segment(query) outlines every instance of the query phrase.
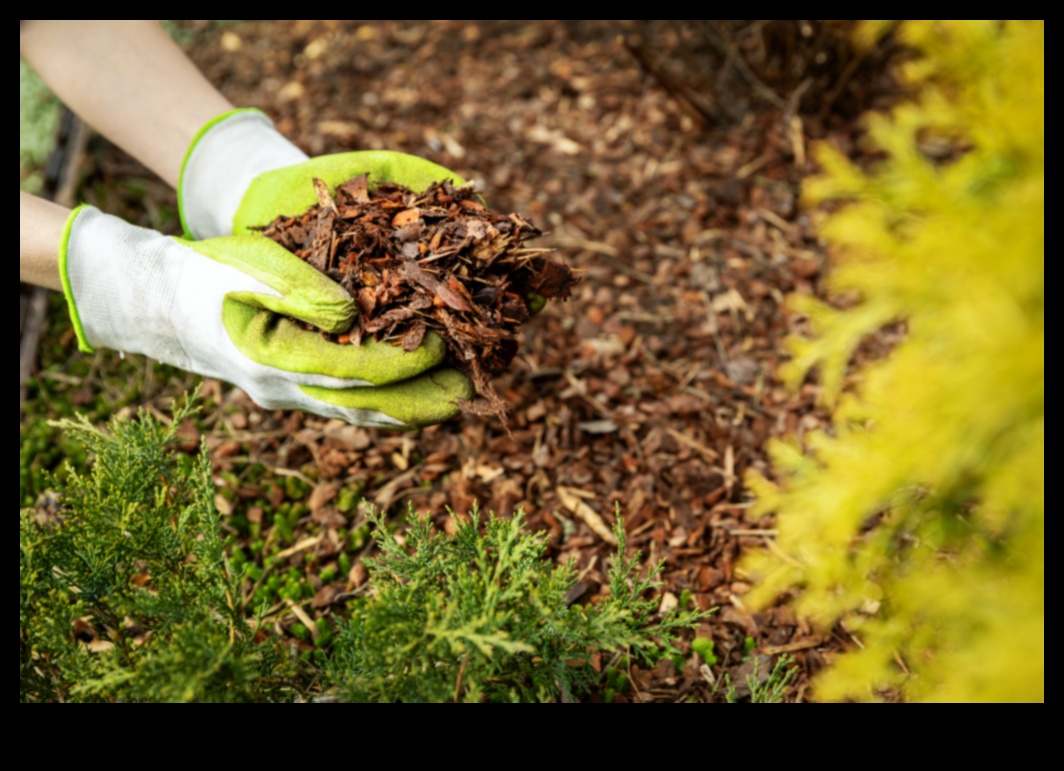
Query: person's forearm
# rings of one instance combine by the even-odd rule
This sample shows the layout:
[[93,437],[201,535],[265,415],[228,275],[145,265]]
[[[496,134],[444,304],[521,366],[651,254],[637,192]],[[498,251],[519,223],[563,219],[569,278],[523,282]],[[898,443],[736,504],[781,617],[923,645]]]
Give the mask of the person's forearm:
[[62,207],[27,194],[20,192],[20,281],[26,283],[44,287],[59,291],[61,287],[58,259],[59,246],[70,211]]
[[211,120],[234,107],[210,85],[155,20],[29,20],[20,29],[20,53],[52,89],[81,118],[154,171],[168,183],[176,187],[185,154],[199,130]]

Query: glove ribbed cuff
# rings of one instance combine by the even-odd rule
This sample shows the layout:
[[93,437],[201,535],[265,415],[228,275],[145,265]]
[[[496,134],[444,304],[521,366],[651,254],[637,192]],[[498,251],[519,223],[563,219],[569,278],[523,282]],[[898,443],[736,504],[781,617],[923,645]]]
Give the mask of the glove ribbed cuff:
[[246,109],[226,113],[211,121],[200,131],[187,153],[179,179],[178,196],[182,224],[188,237],[196,240],[232,235],[233,220],[247,191],[256,177],[264,173],[304,162],[308,157],[278,132],[269,118],[258,110]]

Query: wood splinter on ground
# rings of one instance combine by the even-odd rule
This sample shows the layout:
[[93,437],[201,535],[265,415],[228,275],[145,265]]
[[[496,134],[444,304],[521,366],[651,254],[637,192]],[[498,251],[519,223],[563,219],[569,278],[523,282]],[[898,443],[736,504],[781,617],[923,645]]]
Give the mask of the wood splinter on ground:
[[318,204],[299,217],[281,217],[264,229],[264,234],[340,284],[355,298],[359,311],[353,328],[346,334],[328,337],[338,343],[360,345],[365,338],[391,342],[410,352],[419,348],[429,330],[437,332],[447,344],[450,365],[470,376],[481,399],[459,405],[469,414],[496,416],[506,425],[507,407],[491,384],[492,373],[508,369],[518,351],[516,332],[548,299],[568,299],[577,281],[569,267],[548,258],[551,250],[526,248],[525,243],[542,233],[518,214],[505,215],[488,211],[471,185],[456,187],[449,180],[433,184],[422,195],[396,184],[383,184],[371,192],[367,176],[360,176],[338,186],[334,195],[322,180],[313,180]]

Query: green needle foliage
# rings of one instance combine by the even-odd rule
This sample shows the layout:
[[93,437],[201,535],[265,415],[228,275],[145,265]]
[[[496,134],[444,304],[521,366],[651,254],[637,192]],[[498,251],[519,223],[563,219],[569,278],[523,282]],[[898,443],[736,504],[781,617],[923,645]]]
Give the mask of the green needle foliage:
[[224,555],[207,457],[180,462],[167,450],[178,425],[194,411],[187,405],[178,409],[169,428],[144,414],[132,422],[113,421],[105,434],[84,420],[60,424],[96,458],[91,471],[84,475],[71,470],[58,485],[58,511],[23,512],[20,521],[20,701],[123,702],[242,702],[268,699],[264,684],[277,677],[281,661],[264,646],[255,646],[248,623],[232,602],[239,595],[240,577],[234,576]]
[[[794,658],[790,656],[783,656],[778,661],[766,681],[761,681],[761,665],[760,660],[755,660],[754,667],[754,673],[746,678],[746,683],[750,693],[749,701],[753,704],[781,704],[785,702],[786,695],[798,673]],[[729,676],[725,676],[726,701],[730,704],[740,703],[738,692]]]
[[695,628],[707,614],[691,612],[674,614],[656,623],[657,603],[644,597],[657,586],[658,567],[642,580],[638,574],[639,555],[627,560],[624,528],[617,527],[618,553],[610,572],[611,596],[595,607],[570,606],[566,598],[578,580],[571,566],[552,567],[546,559],[547,545],[543,537],[524,533],[521,513],[508,521],[491,516],[485,524],[476,510],[453,537],[433,534],[429,520],[416,518],[402,545],[377,518],[375,537],[382,556],[368,565],[377,596],[356,609],[354,617],[342,632],[330,672],[345,700],[357,702],[557,702],[579,698],[599,678],[588,662],[592,654],[628,649],[637,658],[653,660],[660,656],[658,645],[671,643],[677,630]]
[[[243,599],[263,570],[240,559],[236,570],[226,554],[206,452],[193,459],[170,450],[177,427],[195,411],[185,404],[166,427],[146,413],[131,421],[114,420],[103,433],[84,419],[57,424],[94,459],[86,473],[70,468],[47,480],[53,491],[20,516],[20,702],[280,702],[315,698],[363,702],[430,702],[567,701],[609,682],[588,663],[593,655],[627,650],[631,659],[652,662],[671,652],[677,630],[697,627],[707,614],[688,612],[657,619],[657,602],[646,597],[655,589],[659,567],[640,579],[637,555],[626,559],[624,531],[618,526],[619,553],[610,573],[611,595],[599,604],[583,608],[566,601],[578,579],[573,567],[552,567],[544,538],[523,532],[523,518],[482,520],[476,511],[453,537],[433,533],[428,520],[416,518],[402,542],[379,517],[372,518],[381,557],[370,565],[373,595],[349,606],[351,618],[318,621],[318,672],[298,663],[271,628],[248,619]],[[311,630],[293,627],[291,633],[306,640]]]

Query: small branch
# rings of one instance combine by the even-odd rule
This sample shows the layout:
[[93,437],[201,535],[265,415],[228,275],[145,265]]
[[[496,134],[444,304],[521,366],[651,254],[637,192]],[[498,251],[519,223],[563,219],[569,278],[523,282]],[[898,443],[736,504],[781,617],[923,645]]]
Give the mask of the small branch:
[[836,103],[852,80],[858,70],[865,60],[868,52],[857,52],[848,63],[847,66],[836,84],[825,98],[818,117],[822,121],[830,114]]
[[[55,193],[50,197],[57,203],[68,208],[73,207],[78,180],[77,172],[88,141],[88,130],[71,112],[65,111],[56,147],[49,161],[48,178],[49,187]],[[47,315],[49,300],[49,290],[37,287],[32,292],[24,307],[20,308],[23,317],[20,322],[20,421],[27,393],[27,383],[32,374]]]
[[469,661],[468,653],[467,655],[463,660],[458,673],[455,690],[454,703],[460,703],[461,691],[465,674]]
[[24,332],[21,336],[20,343],[20,420],[27,393],[27,384],[32,374],[39,344],[42,335],[48,307],[48,290],[36,286],[32,291],[28,306]]
[[743,58],[737,47],[731,42],[724,39],[718,32],[709,25],[705,25],[704,28],[707,39],[726,59],[726,63],[732,65],[761,98],[778,108],[784,109],[787,105],[782,98],[762,81],[758,77]]
[[642,45],[625,37],[624,42],[625,47],[640,65],[645,72],[649,75],[677,101],[692,117],[700,122],[707,128],[711,128],[716,125],[718,116],[714,108],[706,104],[692,90],[689,86],[680,82],[656,63]]

